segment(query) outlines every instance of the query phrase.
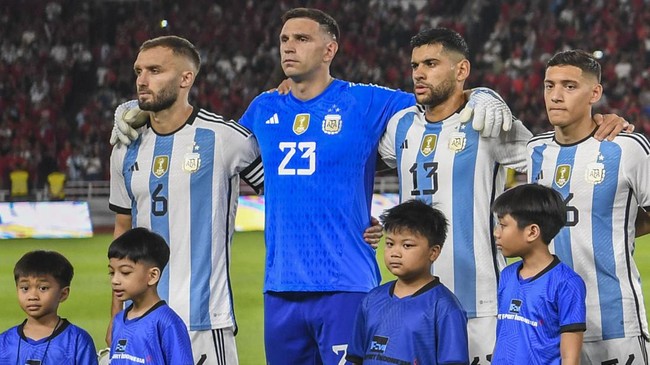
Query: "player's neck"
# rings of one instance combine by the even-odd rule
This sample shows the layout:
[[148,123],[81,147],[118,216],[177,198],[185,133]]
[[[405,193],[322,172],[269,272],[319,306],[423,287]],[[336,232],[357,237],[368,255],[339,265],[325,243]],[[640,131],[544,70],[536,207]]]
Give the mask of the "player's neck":
[[167,134],[172,133],[180,129],[182,125],[184,125],[192,113],[193,108],[188,101],[182,102],[179,99],[173,106],[164,110],[158,112],[152,113],[151,125],[155,132],[161,134]]
[[55,331],[57,326],[60,325],[61,319],[56,313],[53,313],[39,318],[29,317],[28,318],[23,329],[25,336],[29,338],[35,340],[39,340],[48,337]]
[[460,107],[466,102],[464,94],[460,91],[453,94],[445,101],[437,105],[426,105],[426,109],[425,114],[426,119],[431,122],[438,122],[446,119],[460,109]]
[[137,318],[142,316],[146,313],[161,300],[155,288],[151,286],[146,292],[141,295],[137,297],[132,298],[133,306],[131,310],[127,314],[127,319],[132,319]]
[[555,134],[555,139],[558,143],[563,144],[573,144],[581,141],[585,139],[592,134],[597,126],[593,120],[587,120],[563,126],[557,126],[554,128]]
[[525,279],[532,277],[538,274],[551,264],[553,262],[554,258],[548,249],[548,246],[540,242],[539,244],[544,246],[532,250],[522,257],[523,264],[520,272],[520,276]]
[[323,93],[324,90],[330,85],[334,78],[328,73],[319,73],[315,74],[311,77],[308,76],[299,78],[291,78],[291,92],[293,96],[300,100],[305,101],[312,99]]
[[413,278],[408,279],[404,278],[399,278],[396,282],[394,289],[394,295],[399,298],[403,298],[414,294],[428,284],[433,280],[433,276],[429,274]]

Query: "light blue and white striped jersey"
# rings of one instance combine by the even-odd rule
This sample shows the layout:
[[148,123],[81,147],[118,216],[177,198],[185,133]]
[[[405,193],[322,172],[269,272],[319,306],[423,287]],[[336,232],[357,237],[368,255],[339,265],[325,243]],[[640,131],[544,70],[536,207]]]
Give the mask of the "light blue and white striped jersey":
[[599,142],[591,136],[575,144],[561,145],[555,141],[553,131],[535,137],[528,143],[529,157],[528,181],[557,189],[564,198],[568,209],[567,224],[554,239],[551,248],[560,259],[575,270],[585,281],[587,288],[587,330],[584,341],[595,341],[644,335],[648,336],[647,322],[639,273],[633,258],[635,239],[635,222],[639,206],[650,207],[650,145],[644,136],[637,134],[621,134],[612,141]]
[[205,330],[235,326],[229,275],[230,247],[234,226],[239,190],[240,175],[255,188],[263,185],[263,174],[258,146],[250,131],[233,121],[224,121],[222,117],[196,107],[184,126],[172,134],[158,135],[148,126],[142,129],[141,137],[128,146],[116,145],[111,156],[111,177],[110,208],[117,213],[132,215],[133,227],[146,227],[163,236],[170,246],[170,259],[168,267],[164,269],[158,288],[159,294],[181,317],[191,330]]
[[260,145],[265,172],[265,221],[266,261],[264,291],[284,292],[291,291],[324,291],[367,292],[379,284],[380,274],[374,251],[363,239],[363,232],[370,224],[370,210],[378,142],[390,117],[398,111],[415,103],[414,95],[374,85],[357,84],[335,79],[320,95],[307,101],[302,101],[291,95],[281,95],[276,92],[263,93],[252,102],[240,122],[254,133]]
[[471,122],[461,124],[458,112],[439,122],[427,122],[421,106],[415,106],[399,112],[390,121],[379,148],[380,155],[389,166],[398,168],[401,201],[417,198],[435,206],[442,211],[449,220],[450,228],[440,256],[433,265],[433,273],[457,296],[470,318],[496,315],[497,306],[496,297],[499,271],[505,266],[505,259],[497,249],[492,236],[494,222],[490,208],[493,201],[504,189],[507,168],[523,171],[526,161],[526,143],[532,135],[520,121],[514,121],[511,131],[501,133],[500,138],[485,138],[471,128]]

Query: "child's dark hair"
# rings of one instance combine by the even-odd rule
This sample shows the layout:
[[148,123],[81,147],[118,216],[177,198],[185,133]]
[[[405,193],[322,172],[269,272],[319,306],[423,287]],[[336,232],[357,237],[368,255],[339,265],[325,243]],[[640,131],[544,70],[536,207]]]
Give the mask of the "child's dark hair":
[[162,271],[169,261],[170,251],[165,239],[161,236],[145,228],[134,228],[124,233],[114,240],[109,247],[108,252],[108,258],[125,259],[131,260],[135,263],[142,261],[153,265]]
[[442,246],[446,239],[448,222],[443,213],[420,200],[413,199],[402,203],[385,211],[380,217],[382,223],[386,232],[401,232],[405,230],[424,236],[428,241],[429,247],[436,245]]
[[14,266],[14,279],[17,284],[20,277],[48,275],[52,275],[62,288],[69,287],[74,274],[73,265],[61,254],[55,251],[37,250],[26,253]]
[[496,199],[492,206],[492,210],[500,219],[508,214],[514,218],[517,222],[518,227],[522,229],[531,224],[537,224],[540,228],[542,241],[546,244],[550,244],[551,241],[565,224],[567,219],[566,206],[560,193],[550,188],[536,184],[523,184],[507,190]]

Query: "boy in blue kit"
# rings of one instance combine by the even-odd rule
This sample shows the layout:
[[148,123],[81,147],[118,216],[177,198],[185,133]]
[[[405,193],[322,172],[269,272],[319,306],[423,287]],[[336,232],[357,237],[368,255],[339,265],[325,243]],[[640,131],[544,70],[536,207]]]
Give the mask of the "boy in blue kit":
[[385,264],[398,280],[381,285],[368,293],[358,310],[352,338],[349,344],[346,360],[354,364],[469,364],[466,314],[454,294],[430,273],[430,267],[440,254],[447,232],[447,220],[442,212],[419,200],[409,200],[388,210],[380,217],[386,233]]
[[566,207],[561,195],[552,189],[536,184],[520,185],[507,191],[496,199],[492,209],[499,221],[494,233],[499,248],[506,257],[521,257],[521,261],[509,265],[502,271],[498,291],[498,306],[496,343],[491,365],[504,364],[560,364],[564,365],[579,364],[584,331],[586,330],[585,283],[572,269],[550,253],[548,246],[553,238],[566,223]]
[[169,248],[161,236],[144,228],[135,228],[126,232],[113,241],[109,247],[108,253],[111,284],[115,297],[123,301],[133,301],[129,306],[114,317],[112,328],[112,341],[110,351],[110,365],[128,364],[187,365],[193,364],[193,360],[189,335],[183,321],[158,295],[157,286],[164,268],[168,262],[170,253]]
[[68,298],[74,270],[70,262],[62,255],[56,252],[39,250],[26,253],[15,265],[14,272],[19,304],[28,317],[23,323],[0,334],[0,364],[59,365],[92,365],[98,363],[94,344],[90,335],[82,329],[72,324],[57,314],[59,304]]

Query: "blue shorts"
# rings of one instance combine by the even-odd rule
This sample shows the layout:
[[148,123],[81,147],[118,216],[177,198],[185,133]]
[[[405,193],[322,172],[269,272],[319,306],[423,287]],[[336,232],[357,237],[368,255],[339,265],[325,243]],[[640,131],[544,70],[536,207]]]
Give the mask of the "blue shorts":
[[268,365],[305,364],[339,364],[345,358],[358,308],[366,293],[350,292],[268,292],[264,294],[264,326],[266,359]]

